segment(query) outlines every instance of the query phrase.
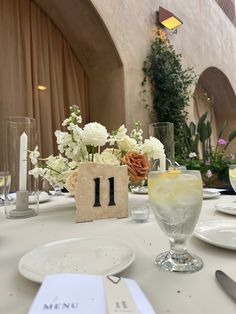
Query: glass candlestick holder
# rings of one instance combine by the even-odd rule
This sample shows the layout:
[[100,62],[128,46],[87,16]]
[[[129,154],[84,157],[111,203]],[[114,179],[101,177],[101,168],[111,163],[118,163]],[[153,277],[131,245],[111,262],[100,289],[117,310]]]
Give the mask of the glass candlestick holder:
[[[174,166],[175,160],[174,139],[174,124],[169,122],[158,122],[149,125],[149,136],[151,136],[155,137],[161,141],[164,146],[165,150],[166,160],[167,164],[167,168],[170,166]],[[154,167],[153,170],[155,170]]]
[[37,215],[39,206],[39,200],[38,181],[31,175],[29,175],[29,171],[33,168],[29,158],[29,151],[33,151],[37,143],[36,119],[27,117],[9,117],[5,122],[5,151],[4,168],[11,176],[11,186],[10,193],[5,196],[5,212],[7,218],[25,218]]

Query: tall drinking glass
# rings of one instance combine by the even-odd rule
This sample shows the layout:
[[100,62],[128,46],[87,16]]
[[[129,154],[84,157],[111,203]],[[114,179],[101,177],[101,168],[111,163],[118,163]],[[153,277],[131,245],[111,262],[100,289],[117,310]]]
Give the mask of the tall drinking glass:
[[155,137],[161,141],[163,145],[164,145],[167,162],[169,161],[169,165],[174,165],[175,159],[174,140],[174,124],[169,122],[158,122],[149,125],[149,136],[151,136]]
[[202,204],[203,192],[201,176],[199,171],[185,170],[178,169],[163,172],[157,171],[153,171],[149,173],[148,186],[149,201],[156,219],[161,229],[169,239],[170,245],[170,250],[157,256],[155,262],[158,267],[167,271],[192,273],[198,271],[203,267],[203,263],[200,257],[189,253],[187,250],[186,243],[192,233],[197,222],[200,214]]

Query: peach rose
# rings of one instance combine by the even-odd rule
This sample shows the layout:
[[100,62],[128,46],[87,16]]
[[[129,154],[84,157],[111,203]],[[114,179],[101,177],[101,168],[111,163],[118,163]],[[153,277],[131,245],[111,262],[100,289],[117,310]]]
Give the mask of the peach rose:
[[124,157],[123,158],[123,162],[126,166],[127,165],[128,170],[128,174],[131,180],[131,181],[136,182],[143,180],[146,176],[147,177],[149,169],[149,164],[148,157],[145,155],[139,152],[135,152],[133,151],[126,153]]
[[65,185],[66,189],[73,195],[75,194],[75,192],[78,180],[78,170],[73,171],[68,177],[67,177]]

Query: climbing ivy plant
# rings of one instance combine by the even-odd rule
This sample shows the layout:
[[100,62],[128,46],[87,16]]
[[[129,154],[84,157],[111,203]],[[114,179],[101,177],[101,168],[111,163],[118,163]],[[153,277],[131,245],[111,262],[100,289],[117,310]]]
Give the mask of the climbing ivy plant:
[[[191,96],[189,91],[192,84],[196,81],[196,76],[192,67],[184,69],[182,65],[182,55],[177,53],[171,44],[168,38],[163,38],[159,31],[151,44],[150,50],[144,63],[143,69],[144,73],[144,78],[142,82],[143,90],[144,95],[147,90],[147,81],[149,80],[151,87],[151,91],[153,103],[151,109],[151,113],[153,122],[170,122],[174,123],[175,137],[175,153],[177,157],[182,155],[184,147],[184,141],[183,130],[187,117],[186,105],[187,107]],[[146,108],[150,107],[145,103]]]

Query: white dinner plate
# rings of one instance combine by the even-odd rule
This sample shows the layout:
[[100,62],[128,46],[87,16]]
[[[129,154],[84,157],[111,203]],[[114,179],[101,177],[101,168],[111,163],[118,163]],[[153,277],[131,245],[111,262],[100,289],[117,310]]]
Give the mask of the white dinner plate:
[[135,255],[132,249],[124,243],[117,239],[101,237],[86,237],[82,238],[75,238],[58,241],[46,244],[36,248],[26,254],[20,259],[18,267],[20,273],[26,278],[33,281],[41,283],[46,275],[60,273],[75,273],[101,275],[115,275],[128,267],[135,260]]
[[[39,193],[39,203],[43,203],[49,201],[50,197],[51,196],[47,193],[43,191]],[[29,204],[33,204],[37,201],[35,201],[35,197],[33,196],[29,196]]]
[[232,202],[224,202],[216,204],[215,207],[216,210],[224,213],[232,215],[236,215],[236,202],[230,201]]
[[208,220],[210,221],[201,222],[197,224],[195,229],[194,231],[194,235],[198,238],[210,244],[223,248],[234,250],[236,250],[236,222],[234,223],[229,221],[219,220]]
[[[50,195],[46,192],[43,191],[39,192],[39,203],[43,203],[49,201],[50,199]],[[11,193],[10,195],[9,193],[9,197],[12,203],[15,203],[16,197],[16,193]],[[36,202],[36,200],[34,196],[32,195],[33,196],[29,196],[29,204],[35,204]]]
[[137,194],[148,194],[148,187],[146,186],[139,186],[141,187],[136,187],[132,188],[132,193]]

